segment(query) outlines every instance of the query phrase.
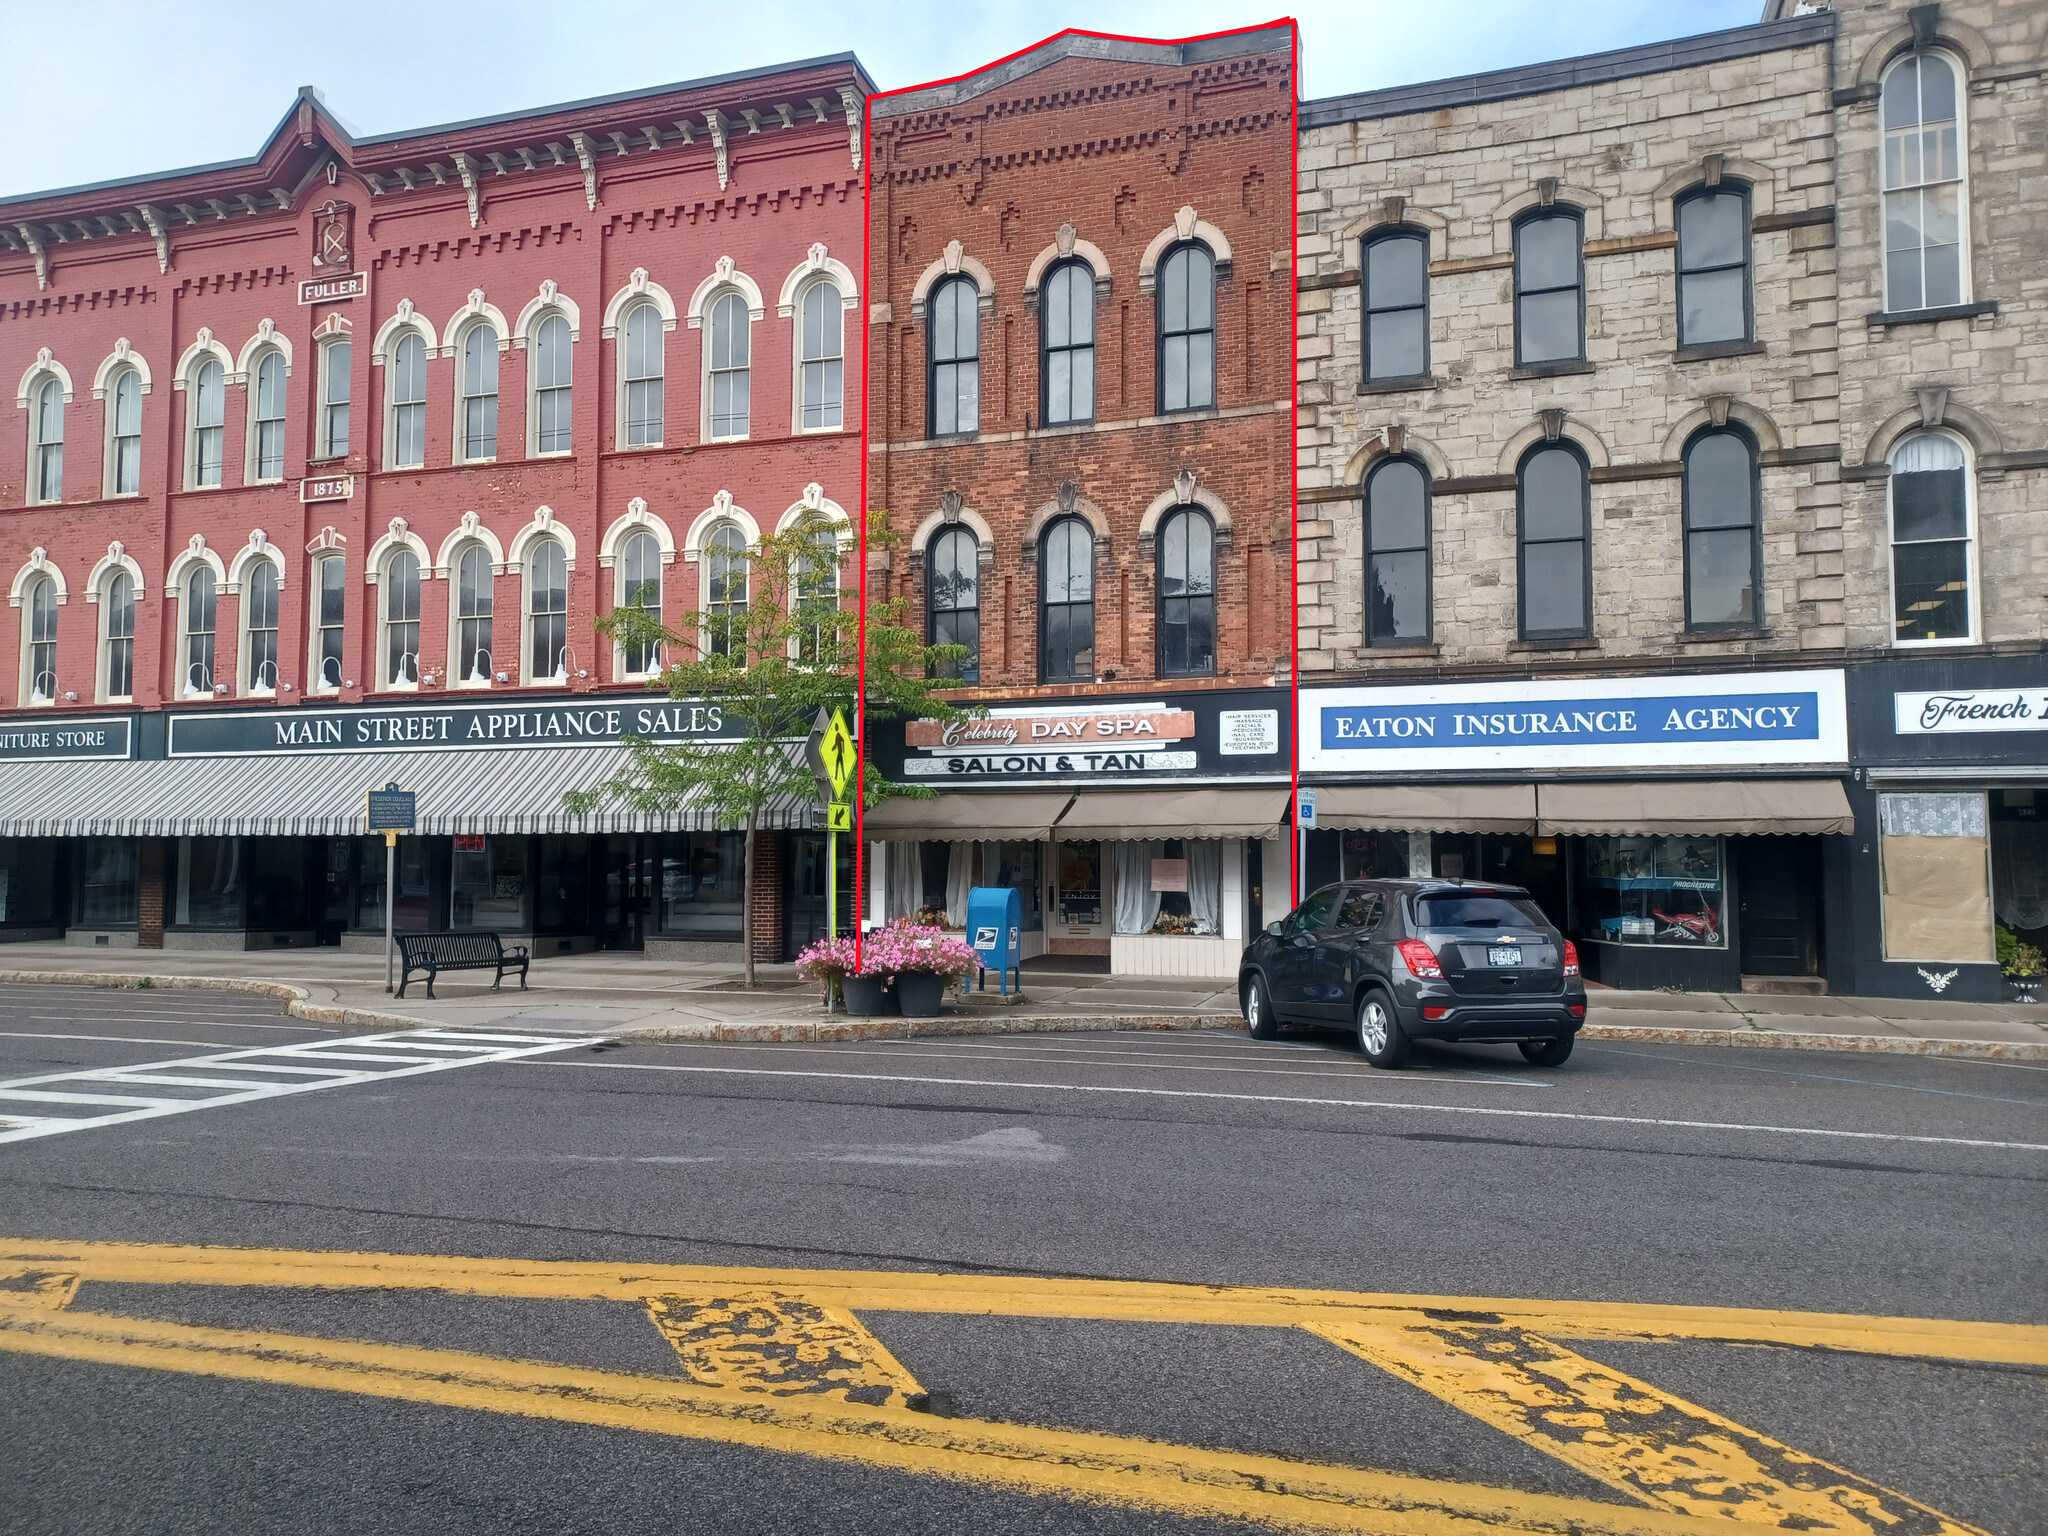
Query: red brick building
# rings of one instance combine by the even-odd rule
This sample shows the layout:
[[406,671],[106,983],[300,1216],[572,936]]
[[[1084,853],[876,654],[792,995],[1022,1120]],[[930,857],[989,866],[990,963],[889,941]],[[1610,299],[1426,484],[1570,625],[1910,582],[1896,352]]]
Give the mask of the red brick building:
[[[644,717],[658,660],[599,642],[592,623],[630,593],[670,615],[745,593],[746,548],[808,504],[833,512],[858,503],[860,369],[844,367],[860,302],[863,72],[845,55],[443,127],[353,138],[308,89],[250,160],[0,201],[0,375],[15,386],[13,448],[0,452],[0,570],[13,604],[0,636],[0,753],[14,789],[0,821],[0,934],[208,946],[336,941],[381,919],[383,856],[356,840],[364,787],[394,777],[419,790],[423,836],[407,841],[399,878],[401,923],[489,927],[534,936],[541,949],[736,942],[740,896],[730,839],[678,817],[565,816],[560,791],[607,775],[619,733],[716,734],[715,718]],[[819,856],[806,808],[787,807],[755,901],[762,953],[805,939]]]
[[[881,766],[949,790],[940,803],[890,803],[872,819],[871,918],[942,906],[957,923],[970,884],[1015,884],[1024,896],[1028,949],[1110,957],[1116,970],[1234,974],[1285,800],[1291,561],[1291,220],[1296,34],[1280,25],[1175,44],[1066,33],[957,81],[876,97],[870,104],[868,502],[889,511],[899,546],[870,558],[870,593],[907,597],[933,640],[964,644],[960,697],[992,708],[969,738],[947,741],[920,724],[875,731]],[[1269,901],[1285,907],[1283,867]]]

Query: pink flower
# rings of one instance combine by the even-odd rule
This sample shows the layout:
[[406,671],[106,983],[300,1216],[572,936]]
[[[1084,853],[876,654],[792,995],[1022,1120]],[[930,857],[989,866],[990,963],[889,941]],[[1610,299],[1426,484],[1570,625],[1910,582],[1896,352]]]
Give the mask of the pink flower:
[[907,972],[927,972],[949,977],[963,977],[980,966],[980,958],[964,939],[935,927],[901,923],[872,932],[863,941],[860,975],[892,977]]
[[808,980],[833,981],[855,971],[855,947],[853,937],[827,938],[816,941],[803,951],[797,961],[798,975]]

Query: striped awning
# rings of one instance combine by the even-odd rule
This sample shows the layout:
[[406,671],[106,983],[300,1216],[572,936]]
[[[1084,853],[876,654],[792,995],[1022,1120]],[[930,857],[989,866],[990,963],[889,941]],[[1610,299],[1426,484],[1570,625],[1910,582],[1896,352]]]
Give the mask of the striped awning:
[[[623,750],[610,746],[471,751],[202,758],[144,761],[33,763],[9,766],[0,800],[0,836],[337,836],[363,833],[366,791],[393,781],[416,794],[419,833],[429,835],[716,830],[710,813],[689,803],[654,813],[608,802],[587,816],[572,815],[564,806],[565,791],[600,787],[627,763]],[[788,796],[771,803],[758,823],[764,829],[808,829],[818,814],[810,796]]]

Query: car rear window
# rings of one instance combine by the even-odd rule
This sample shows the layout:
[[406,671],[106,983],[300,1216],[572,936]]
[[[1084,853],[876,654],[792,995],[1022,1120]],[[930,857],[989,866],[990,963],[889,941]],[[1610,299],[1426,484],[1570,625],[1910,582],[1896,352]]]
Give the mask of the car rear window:
[[1419,926],[1428,929],[1482,929],[1531,926],[1546,928],[1551,926],[1540,910],[1529,899],[1502,895],[1447,892],[1416,896],[1415,903]]

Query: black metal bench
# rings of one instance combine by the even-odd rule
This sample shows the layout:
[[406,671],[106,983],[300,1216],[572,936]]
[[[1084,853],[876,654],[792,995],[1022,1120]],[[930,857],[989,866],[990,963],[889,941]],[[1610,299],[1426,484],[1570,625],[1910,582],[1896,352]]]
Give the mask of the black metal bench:
[[527,990],[528,950],[524,945],[507,949],[495,931],[402,933],[394,937],[401,956],[402,973],[396,996],[404,998],[406,987],[415,972],[425,975],[428,997],[433,1000],[435,978],[442,972],[465,970],[493,970],[492,990],[497,990],[505,973],[517,968],[521,990]]

